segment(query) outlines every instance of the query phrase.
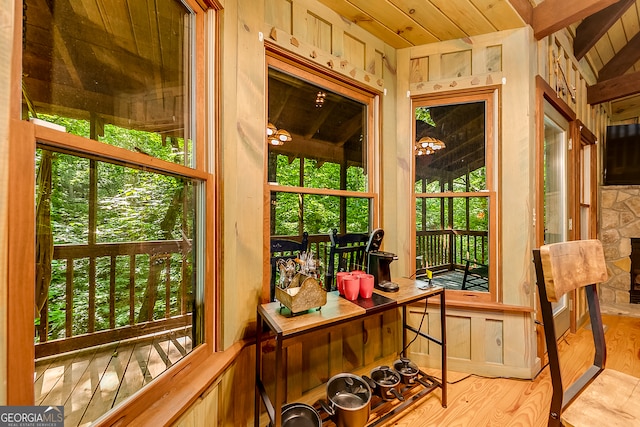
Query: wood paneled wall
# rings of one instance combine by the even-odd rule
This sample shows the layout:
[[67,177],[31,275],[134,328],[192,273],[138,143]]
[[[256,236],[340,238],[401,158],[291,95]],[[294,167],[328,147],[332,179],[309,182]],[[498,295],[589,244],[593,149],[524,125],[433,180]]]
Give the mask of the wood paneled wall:
[[[447,313],[447,323],[450,369],[487,375],[506,375],[530,379],[539,369],[540,362],[537,358],[533,314],[535,285],[531,260],[534,216],[533,205],[535,186],[535,129],[534,125],[535,95],[536,46],[530,28],[523,28],[474,37],[402,49],[398,51],[397,96],[397,121],[407,125],[397,127],[396,142],[402,145],[398,174],[405,195],[398,208],[410,212],[411,208],[412,170],[412,127],[411,97],[440,96],[446,104],[446,96],[463,90],[471,91],[475,88],[496,87],[497,122],[493,126],[497,129],[494,164],[498,165],[496,175],[488,178],[494,181],[498,197],[498,230],[492,230],[498,249],[498,294],[496,304],[505,304],[529,309],[520,311],[506,309],[484,310],[474,305],[449,307]],[[410,349],[413,358],[427,366],[437,366],[438,361],[424,339]],[[407,231],[402,246],[409,247],[412,243],[410,225],[406,224]],[[429,328],[435,328],[436,316],[430,316]],[[405,273],[412,270],[408,258],[404,265]],[[412,322],[416,321],[417,312],[412,311]]]
[[573,42],[566,31],[560,31],[538,42],[538,73],[556,92],[557,96],[565,102],[576,114],[576,118],[582,122],[600,141],[603,139],[609,120],[610,113],[607,109],[609,104],[599,104],[591,107],[587,102],[587,87],[596,83],[597,79],[592,73],[591,68],[582,64],[573,57]]

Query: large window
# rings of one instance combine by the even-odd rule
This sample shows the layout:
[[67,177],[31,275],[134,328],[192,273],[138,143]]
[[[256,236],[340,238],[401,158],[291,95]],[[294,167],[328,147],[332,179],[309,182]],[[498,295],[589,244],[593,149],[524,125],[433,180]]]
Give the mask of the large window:
[[336,229],[340,233],[368,233],[377,220],[376,198],[374,190],[373,120],[375,96],[273,57],[268,57],[268,114],[265,141],[268,146],[268,175],[270,236],[300,238],[304,232],[309,233],[310,249],[325,264],[330,231]]
[[35,122],[35,174],[36,240],[34,341],[35,349],[35,403],[41,405],[65,405],[65,426],[89,424],[160,378],[168,379],[163,373],[205,344],[212,344],[211,317],[212,271],[204,272],[214,250],[206,218],[214,213],[206,203],[214,185],[207,171],[203,98],[196,95],[196,88],[205,84],[195,80],[204,42],[196,36],[203,33],[204,13],[194,0],[158,0],[150,3],[113,0],[103,3],[74,0],[24,0],[22,119]]
[[492,233],[495,221],[495,185],[493,156],[495,143],[492,139],[495,116],[493,90],[476,94],[462,95],[445,99],[415,99],[413,103],[414,113],[414,140],[412,146],[414,153],[415,239],[416,271],[419,277],[427,274],[426,269],[433,274],[433,282],[444,286],[448,289],[490,295],[495,289],[492,263],[495,259]]

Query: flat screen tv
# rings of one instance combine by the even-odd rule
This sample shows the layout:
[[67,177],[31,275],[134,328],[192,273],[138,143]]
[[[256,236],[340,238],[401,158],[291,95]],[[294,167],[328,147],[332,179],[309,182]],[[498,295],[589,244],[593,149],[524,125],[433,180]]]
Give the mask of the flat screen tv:
[[607,127],[606,138],[604,149],[604,185],[640,185],[640,124],[629,124],[627,125],[615,125]]

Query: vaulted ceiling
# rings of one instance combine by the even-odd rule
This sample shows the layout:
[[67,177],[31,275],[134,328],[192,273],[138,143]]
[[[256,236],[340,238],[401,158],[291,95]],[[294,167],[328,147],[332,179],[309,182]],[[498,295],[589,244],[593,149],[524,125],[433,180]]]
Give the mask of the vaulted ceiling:
[[555,32],[566,28],[574,39],[574,56],[583,63],[595,78],[588,90],[588,102],[593,105],[608,102],[613,121],[637,121],[640,114],[640,20],[640,0],[400,0],[318,0],[350,21],[355,23],[393,47],[401,48],[483,34],[531,25],[537,39],[541,39]]

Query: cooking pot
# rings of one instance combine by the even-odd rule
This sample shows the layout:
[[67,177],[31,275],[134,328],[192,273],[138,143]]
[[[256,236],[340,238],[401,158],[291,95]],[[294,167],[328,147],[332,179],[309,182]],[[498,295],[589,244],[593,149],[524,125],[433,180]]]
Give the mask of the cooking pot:
[[379,366],[371,371],[371,378],[363,377],[366,381],[370,382],[370,386],[374,389],[381,398],[386,401],[396,398],[403,402],[404,398],[399,391],[401,380],[400,374],[389,368],[389,366]]
[[282,412],[281,423],[282,427],[322,427],[322,421],[317,411],[312,406],[302,403],[292,403],[282,406]]
[[371,387],[361,378],[355,375],[348,373],[342,373],[334,376],[327,382],[326,388],[328,404],[321,400],[319,402],[323,409],[332,416],[337,427],[364,427],[368,421],[370,413],[370,403],[372,395]]
[[404,384],[411,385],[419,383],[426,387],[430,387],[431,385],[420,378],[419,377],[419,369],[417,365],[407,358],[401,358],[395,361],[393,365],[395,371],[399,373],[401,377]]

